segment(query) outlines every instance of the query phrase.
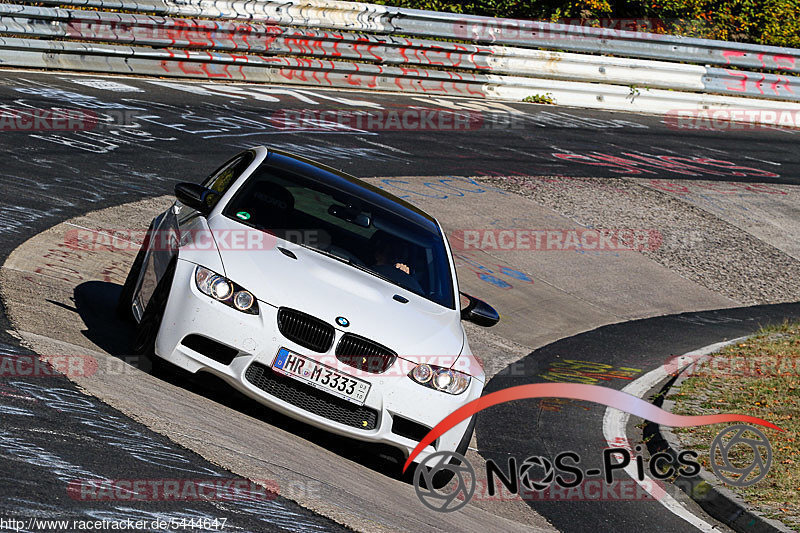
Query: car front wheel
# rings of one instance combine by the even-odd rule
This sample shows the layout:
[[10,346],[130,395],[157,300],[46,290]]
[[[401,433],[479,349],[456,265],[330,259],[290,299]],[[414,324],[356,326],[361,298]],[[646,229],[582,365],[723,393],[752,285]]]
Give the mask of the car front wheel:
[[140,272],[142,268],[149,243],[150,234],[153,227],[153,223],[151,223],[141,247],[137,254],[129,272],[127,276],[118,300],[116,311],[117,316],[122,320],[128,322],[134,321],[134,317],[131,309],[134,293]]
[[173,261],[158,283],[146,307],[141,320],[138,325],[134,345],[134,354],[148,359],[152,366],[153,371],[168,370],[170,365],[155,354],[155,344],[162,322],[175,272],[175,262]]

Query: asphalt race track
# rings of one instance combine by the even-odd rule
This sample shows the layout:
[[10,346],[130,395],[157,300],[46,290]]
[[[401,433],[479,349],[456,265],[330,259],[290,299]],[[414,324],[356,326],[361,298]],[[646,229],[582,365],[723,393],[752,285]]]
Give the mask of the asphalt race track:
[[[687,530],[688,524],[655,501],[475,501],[463,511],[439,516],[418,504],[412,487],[388,474],[392,466],[365,449],[272,414],[202,376],[159,379],[125,357],[133,330],[109,315],[135,251],[76,253],[62,245],[69,228],[144,229],[178,181],[199,181],[219,163],[243,148],[261,144],[299,153],[363,178],[437,215],[450,236],[467,229],[620,227],[660,229],[665,245],[650,253],[456,249],[461,288],[497,306],[503,321],[490,331],[468,326],[470,344],[487,366],[487,392],[525,383],[564,381],[564,368],[594,365],[597,384],[618,389],[677,354],[754,332],[760,325],[800,317],[794,271],[800,268],[799,170],[794,130],[681,130],[657,117],[527,104],[269,86],[215,84],[5,70],[0,78],[0,107],[9,110],[61,107],[81,111],[98,120],[96,127],[78,131],[3,131],[0,199],[0,293],[4,305],[0,326],[0,358],[18,359],[33,354],[90,354],[104,370],[91,377],[29,377],[0,372],[0,518],[227,518],[227,531],[300,530],[484,530],[488,528],[579,531],[601,527],[616,531]],[[576,451],[592,466],[606,445],[602,424],[604,408],[590,403],[531,401],[501,405],[479,415],[469,459],[478,467],[484,461]],[[161,502],[85,501],[69,491],[70,481],[96,478],[276,480],[279,496],[244,502]],[[357,114],[425,113],[461,116],[460,125],[408,130],[384,121],[379,129],[354,122]],[[695,220],[697,242],[688,246],[671,232],[669,220]],[[676,494],[685,507],[704,521],[725,530],[695,504]],[[286,116],[312,116],[299,127],[287,127]],[[641,429],[629,424],[630,440],[641,439]],[[332,116],[349,117],[347,125],[331,123]]]
[[[617,368],[654,368],[665,363],[673,355],[686,353],[700,346],[710,345],[722,339],[736,338],[750,334],[761,326],[800,318],[800,304],[778,304],[777,305],[726,309],[722,311],[691,313],[639,320],[606,326],[550,344],[535,351],[494,378],[487,388],[487,393],[525,383],[550,381],[543,377],[565,359],[576,358]],[[575,451],[582,457],[581,468],[586,469],[602,467],[603,420],[606,407],[568,400],[549,406],[533,399],[497,407],[492,416],[481,418],[477,426],[478,438],[492,436],[492,445],[505,453],[486,452],[486,456],[504,465],[509,452],[516,457],[551,456],[560,451]],[[528,503],[560,531],[585,531],[600,527],[623,531],[649,530],[656,522],[664,531],[677,531],[688,526],[679,518],[665,514],[652,500],[630,501],[607,501],[600,505],[595,501],[571,502],[568,506],[562,501],[545,502],[532,500]],[[601,382],[604,387],[620,388],[629,382],[624,378],[607,377]],[[514,432],[503,431],[503,428],[515,428]],[[688,501],[685,505],[694,506],[694,502]],[[629,436],[635,431],[629,428]]]

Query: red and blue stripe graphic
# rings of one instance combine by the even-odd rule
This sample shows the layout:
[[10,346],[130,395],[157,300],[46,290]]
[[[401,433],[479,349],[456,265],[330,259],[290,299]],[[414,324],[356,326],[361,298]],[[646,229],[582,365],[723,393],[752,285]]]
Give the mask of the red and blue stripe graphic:
[[540,398],[560,398],[589,401],[620,410],[661,425],[675,427],[683,427],[707,425],[732,422],[743,422],[783,431],[781,428],[763,419],[747,415],[735,414],[725,414],[690,416],[673,414],[632,395],[618,390],[593,385],[560,383],[532,384],[516,386],[492,393],[472,401],[453,412],[436,425],[419,443],[409,456],[403,468],[404,473],[423,449],[462,421],[489,407],[516,400]]

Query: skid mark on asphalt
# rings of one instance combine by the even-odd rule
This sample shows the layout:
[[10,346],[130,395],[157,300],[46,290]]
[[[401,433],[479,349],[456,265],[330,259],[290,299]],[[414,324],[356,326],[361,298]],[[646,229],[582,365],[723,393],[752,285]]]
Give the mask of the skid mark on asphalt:
[[56,389],[21,381],[13,381],[11,385],[30,394],[48,407],[63,413],[84,426],[87,433],[96,437],[106,444],[126,453],[133,458],[148,464],[197,475],[212,476],[221,476],[217,471],[208,468],[193,466],[191,459],[167,445],[159,443],[151,437],[143,432],[133,429],[122,417],[111,415],[98,415],[98,402],[79,392],[68,389]]
[[595,166],[607,167],[614,172],[624,175],[661,175],[665,173],[690,176],[747,177],[774,178],[780,177],[779,173],[739,165],[732,161],[705,157],[666,155],[629,151],[610,153],[595,151],[581,152],[553,152],[552,156],[560,160]]
[[[160,477],[164,477],[164,472],[175,471],[180,476],[205,479],[220,478],[227,475],[211,468],[200,467],[174,445],[159,443],[144,432],[136,430],[121,417],[102,413],[99,403],[85,394],[66,388],[57,388],[19,381],[14,381],[11,385],[30,394],[47,407],[81,424],[85,431],[81,432],[80,439],[99,442],[126,453],[135,460],[157,468]],[[9,431],[0,431],[0,452],[6,460],[20,461],[32,466],[44,469],[63,483],[65,493],[75,496],[68,487],[84,481],[108,479],[107,477],[70,461],[24,437],[12,435]],[[324,531],[330,529],[330,524],[320,524],[314,519],[308,520],[307,515],[296,512],[282,501],[274,498],[261,499],[237,498],[227,503],[211,500],[204,504],[240,515],[249,515],[259,521],[291,531]],[[188,509],[168,513],[169,517],[191,516],[212,520],[220,515]],[[70,440],[79,439],[71,433],[25,430],[28,435],[47,438],[45,434]],[[90,516],[99,516],[110,512],[83,508],[81,513]],[[146,510],[142,509],[124,508],[133,511],[125,519],[133,515],[151,514]],[[93,500],[92,493],[85,498],[90,504]],[[138,498],[129,496],[134,501]]]

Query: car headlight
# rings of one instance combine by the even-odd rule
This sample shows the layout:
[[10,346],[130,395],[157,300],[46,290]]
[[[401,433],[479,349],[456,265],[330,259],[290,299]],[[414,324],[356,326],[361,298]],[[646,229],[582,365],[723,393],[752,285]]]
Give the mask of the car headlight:
[[463,393],[469,386],[471,380],[471,376],[467,374],[447,368],[430,365],[424,363],[416,366],[408,375],[411,379],[420,384],[439,391],[455,395]]
[[245,313],[257,315],[259,312],[258,304],[253,294],[226,278],[212,271],[198,265],[195,274],[195,280],[197,288],[204,294],[240,311]]

